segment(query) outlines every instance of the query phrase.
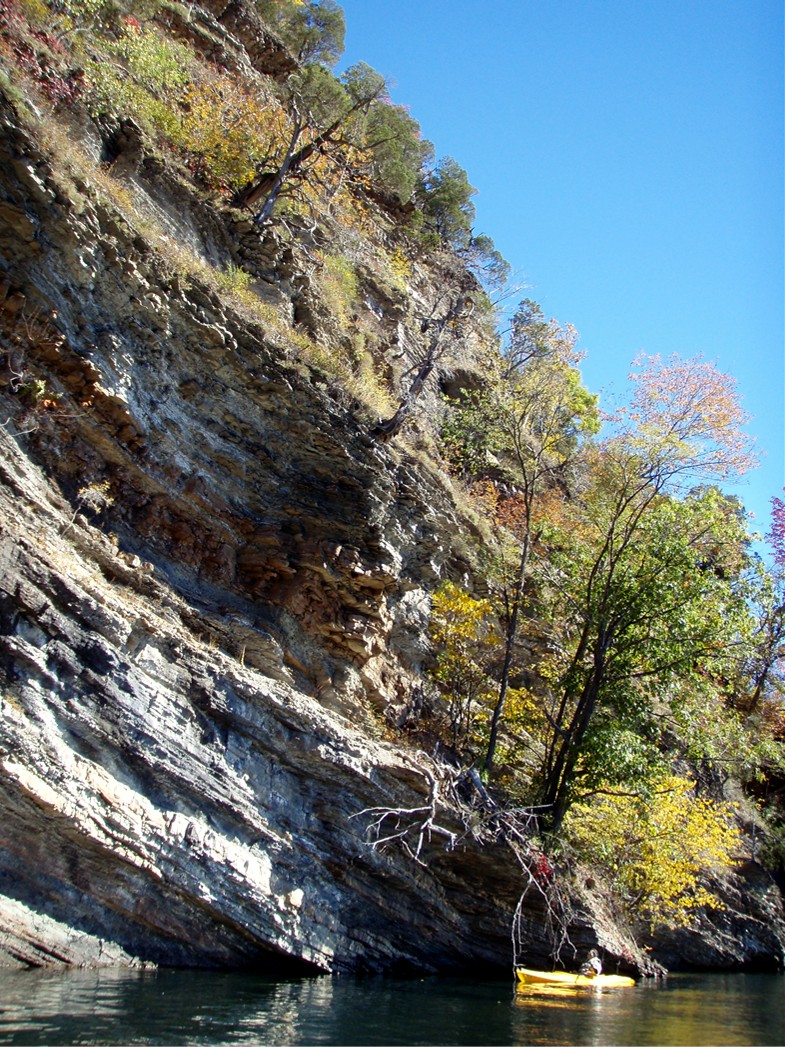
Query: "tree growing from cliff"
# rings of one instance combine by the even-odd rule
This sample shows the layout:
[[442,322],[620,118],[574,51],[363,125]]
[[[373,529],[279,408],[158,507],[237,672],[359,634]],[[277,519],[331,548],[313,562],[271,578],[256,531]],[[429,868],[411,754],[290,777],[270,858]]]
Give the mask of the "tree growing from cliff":
[[409,203],[417,187],[422,169],[433,160],[433,145],[422,136],[419,125],[404,107],[394,104],[385,91],[381,94],[373,105],[369,106],[365,115],[362,143],[362,155],[373,182],[386,193],[396,197],[404,204]]
[[553,727],[543,763],[540,801],[551,811],[551,827],[558,830],[571,803],[613,768],[600,741],[613,725],[626,725],[636,738],[654,737],[654,706],[668,702],[675,677],[716,670],[716,665],[738,643],[738,620],[748,613],[738,581],[746,533],[742,522],[712,487],[688,497],[689,487],[701,480],[737,476],[753,463],[751,442],[742,429],[746,418],[736,397],[733,380],[702,360],[642,358],[632,376],[632,400],[612,417],[613,435],[588,451],[582,487],[552,552],[549,582],[557,596],[553,612],[564,622],[564,661],[549,718]]
[[386,442],[399,433],[410,417],[414,407],[438,361],[442,358],[459,336],[458,323],[470,316],[474,308],[473,300],[468,294],[457,296],[443,313],[423,318],[422,325],[422,333],[427,336],[425,352],[416,368],[414,378],[404,393],[395,412],[390,418],[381,420],[373,427],[372,434],[379,439]]
[[496,374],[481,391],[466,393],[453,406],[443,434],[450,454],[471,474],[482,475],[494,461],[504,474],[505,487],[512,493],[498,499],[494,508],[496,520],[514,539],[518,551],[513,565],[502,555],[496,582],[503,626],[503,657],[498,693],[493,712],[484,767],[487,774],[492,769],[512,668],[532,544],[538,538],[537,502],[555,483],[577,449],[579,435],[595,433],[599,425],[595,397],[588,393],[581,381],[575,331],[545,320],[539,306],[527,299],[521,303],[513,319],[512,334],[505,359],[501,360]]
[[423,174],[417,200],[425,217],[426,228],[433,230],[440,240],[457,249],[469,247],[476,212],[472,200],[477,190],[470,185],[466,171],[450,156],[441,159],[435,167]]
[[334,0],[255,0],[255,6],[261,17],[279,36],[301,64],[318,63],[332,67],[344,51],[345,19],[343,11]]
[[272,150],[268,149],[260,171],[234,198],[235,204],[255,209],[254,221],[261,229],[269,221],[279,200],[285,197],[320,200],[346,180],[355,181],[364,173],[405,204],[412,194],[423,165],[432,155],[432,146],[421,136],[419,126],[403,109],[392,104],[384,77],[364,63],[358,63],[344,72],[339,82],[320,64],[307,65],[289,78],[282,94],[281,104],[287,114],[288,128]]
[[460,249],[459,253],[469,267],[476,276],[489,295],[498,294],[508,283],[511,271],[510,265],[497,249],[492,239],[486,234],[472,234],[466,247]]
[[320,159],[327,158],[333,168],[344,163],[346,151],[361,143],[352,137],[355,119],[386,93],[385,78],[361,62],[347,71],[339,83],[322,65],[314,64],[304,67],[288,79],[284,92],[283,104],[288,116],[288,133],[272,164],[235,196],[235,204],[255,209],[254,221],[260,228],[267,223],[279,198],[290,187],[308,183],[309,175],[316,175]]

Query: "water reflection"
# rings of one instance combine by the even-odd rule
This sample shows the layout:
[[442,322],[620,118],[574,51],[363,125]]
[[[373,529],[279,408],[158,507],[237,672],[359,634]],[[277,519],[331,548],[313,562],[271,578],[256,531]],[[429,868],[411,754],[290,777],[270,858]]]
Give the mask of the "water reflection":
[[[614,1020],[614,1015],[625,1008],[621,997],[623,993],[636,993],[634,989],[571,988],[564,986],[533,985],[519,988],[514,997],[515,1020],[511,1044],[538,1044],[571,1043],[602,1044],[610,1043],[606,1032],[609,1022],[619,1025],[624,1024]],[[626,1038],[624,1042],[633,1042]]]
[[277,981],[248,974],[165,971],[135,972],[104,970],[50,974],[39,972],[0,972],[0,1043],[23,1044],[310,1044],[457,1044],[469,1042],[508,1043],[511,1033],[509,1010],[511,991],[508,983],[496,983],[489,997],[487,984],[434,980],[399,981],[379,979],[357,981],[325,977],[296,981]]
[[[515,1004],[519,1020],[514,1031],[513,1044],[562,1043],[596,1045],[635,1044],[641,1047],[681,1045],[777,1045],[785,1043],[785,980],[782,976],[696,975],[671,977],[666,983],[642,982],[633,989],[581,990],[561,989],[556,992],[517,992]],[[543,1038],[536,1038],[545,1013],[548,1017]]]
[[169,1045],[292,1044],[373,1044],[642,1045],[773,1045],[785,1043],[785,978],[778,976],[681,976],[659,986],[644,983],[632,989],[606,990],[533,986],[517,992],[510,982],[475,982],[453,979],[396,980],[319,978],[279,981],[250,974],[216,972],[100,970],[63,973],[0,971],[0,1044],[165,1044]]

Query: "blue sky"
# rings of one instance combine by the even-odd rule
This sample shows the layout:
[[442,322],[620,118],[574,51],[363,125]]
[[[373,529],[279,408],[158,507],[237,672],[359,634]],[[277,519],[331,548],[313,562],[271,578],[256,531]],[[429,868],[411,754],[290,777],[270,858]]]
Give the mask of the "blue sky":
[[464,168],[477,191],[475,231],[490,235],[526,290],[548,315],[579,330],[585,383],[593,392],[623,392],[632,359],[640,352],[706,357],[734,376],[761,450],[766,452],[761,465],[736,491],[755,515],[754,527],[768,530],[770,498],[783,490],[784,355],[783,346],[783,13],[781,0],[394,0],[338,0],[346,15],[346,50],[337,70],[362,60],[389,78],[395,102],[407,106],[440,157],[451,156]]

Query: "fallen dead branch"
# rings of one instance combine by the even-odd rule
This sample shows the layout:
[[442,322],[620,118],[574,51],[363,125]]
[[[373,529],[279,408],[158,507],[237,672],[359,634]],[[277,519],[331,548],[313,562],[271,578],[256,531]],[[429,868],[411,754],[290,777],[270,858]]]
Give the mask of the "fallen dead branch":
[[[513,961],[516,966],[527,951],[526,944],[529,935],[526,910],[541,909],[553,956],[557,961],[565,947],[574,947],[567,932],[575,914],[549,859],[537,844],[537,832],[542,808],[503,808],[494,801],[475,772],[456,769],[445,763],[429,767],[429,758],[422,752],[405,761],[428,782],[428,801],[421,805],[406,807],[370,807],[356,813],[352,818],[367,818],[366,832],[373,850],[392,845],[399,845],[406,855],[419,864],[425,867],[424,850],[436,837],[442,839],[446,850],[451,851],[464,839],[471,838],[480,846],[504,843],[521,869],[523,884],[511,923]],[[462,823],[462,832],[446,828],[439,820],[439,806],[447,810]],[[532,906],[532,894],[540,897]]]
[[366,827],[366,831],[372,838],[370,842],[373,849],[395,842],[399,843],[407,855],[420,864],[426,865],[421,856],[424,845],[431,842],[435,835],[446,840],[446,849],[453,850],[459,835],[439,824],[437,820],[437,811],[440,799],[439,781],[436,774],[423,763],[407,760],[409,764],[429,782],[429,799],[427,804],[410,808],[374,807],[364,809],[351,817],[356,818],[365,816],[371,819]]

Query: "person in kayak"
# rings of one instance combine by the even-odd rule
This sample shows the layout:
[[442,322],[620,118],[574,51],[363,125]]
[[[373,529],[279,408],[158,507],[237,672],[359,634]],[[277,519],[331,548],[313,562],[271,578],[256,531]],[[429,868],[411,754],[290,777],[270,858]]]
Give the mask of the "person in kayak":
[[580,968],[579,974],[595,977],[602,974],[603,970],[603,964],[596,949],[592,949],[589,953],[587,959]]

